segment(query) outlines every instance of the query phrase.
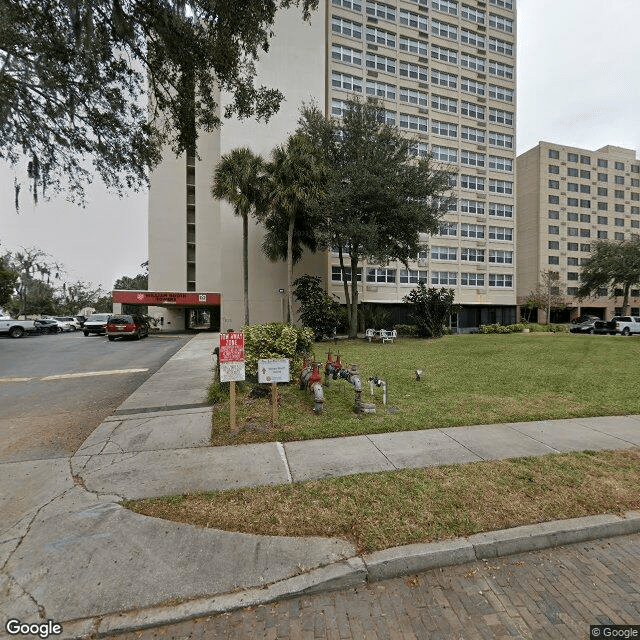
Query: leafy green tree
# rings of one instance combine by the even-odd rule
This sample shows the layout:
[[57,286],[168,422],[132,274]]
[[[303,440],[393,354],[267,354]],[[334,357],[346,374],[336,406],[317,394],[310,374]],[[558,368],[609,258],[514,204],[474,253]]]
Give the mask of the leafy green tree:
[[18,274],[5,264],[5,259],[0,255],[0,309],[8,305],[15,291],[18,281]]
[[261,217],[267,230],[263,243],[263,250],[271,260],[287,260],[287,316],[290,322],[293,315],[293,289],[292,281],[293,265],[302,257],[305,247],[312,252],[317,251],[325,217],[314,204],[321,194],[327,174],[322,162],[319,149],[311,144],[309,139],[299,134],[291,135],[285,145],[278,146],[272,151],[271,160],[266,166],[266,178],[264,182],[264,201],[265,212]]
[[546,322],[550,324],[551,312],[554,309],[562,309],[566,307],[565,299],[562,290],[566,285],[561,281],[559,272],[549,269],[540,271],[539,283],[536,288],[528,293],[521,307],[527,311],[527,320],[533,310],[544,309],[546,316]]
[[590,257],[582,267],[578,294],[580,298],[596,295],[600,288],[606,288],[609,292],[611,297],[615,297],[616,289],[623,290],[623,315],[629,315],[629,294],[632,287],[640,284],[640,239],[636,238],[622,241],[612,241],[606,240],[598,241],[593,247]]
[[243,264],[244,324],[249,325],[249,293],[248,234],[248,222],[250,214],[255,214],[257,209],[261,206],[263,195],[263,182],[264,162],[261,156],[254,154],[248,147],[234,149],[230,153],[223,155],[214,172],[213,181],[211,192],[214,198],[227,200],[232,206],[235,214],[242,218],[243,228],[242,234]]
[[349,335],[354,338],[357,333],[358,303],[357,276],[359,263],[365,258],[386,264],[393,260],[400,260],[406,265],[419,251],[420,233],[434,233],[438,231],[438,222],[448,207],[448,199],[443,196],[450,189],[448,172],[433,167],[430,159],[413,157],[416,141],[403,136],[396,127],[386,124],[382,107],[375,101],[348,100],[341,120],[327,119],[316,106],[305,106],[300,122],[300,129],[320,150],[329,174],[323,196],[317,205],[327,215],[327,244],[337,247],[349,316]]
[[296,300],[300,305],[300,320],[303,326],[313,329],[316,341],[333,337],[342,318],[342,309],[340,304],[331,298],[321,285],[321,279],[317,276],[313,276],[304,274],[293,282],[294,289],[293,294]]
[[81,309],[87,307],[94,307],[101,294],[103,293],[101,287],[94,288],[92,284],[78,280],[74,283],[63,283],[56,293],[55,299],[56,313],[60,315],[75,315]]
[[0,158],[14,164],[26,157],[34,196],[48,188],[54,191],[68,185],[69,197],[82,200],[85,186],[96,174],[117,191],[146,184],[149,169],[160,160],[162,146],[168,143],[177,154],[197,147],[198,131],[210,131],[220,125],[220,109],[214,98],[220,89],[232,97],[223,115],[267,120],[278,109],[283,96],[277,89],[253,86],[256,74],[255,61],[267,51],[277,11],[292,6],[301,7],[305,20],[317,6],[317,0],[68,0],[2,0],[0,8]]
[[18,280],[16,288],[16,299],[13,307],[17,315],[53,313],[55,305],[54,300],[54,283],[60,281],[63,270],[62,265],[56,262],[50,255],[38,248],[23,248],[10,254],[8,267],[18,274]]
[[140,273],[135,276],[122,276],[114,282],[113,289],[118,290],[148,290],[148,273]]
[[111,313],[113,310],[113,304],[112,297],[109,295],[99,297],[93,305],[92,305],[96,313]]
[[417,327],[418,337],[437,338],[442,337],[447,327],[450,316],[460,310],[461,306],[454,303],[455,291],[451,289],[428,288],[421,281],[416,288],[402,299],[407,303],[413,305],[414,313],[409,317]]

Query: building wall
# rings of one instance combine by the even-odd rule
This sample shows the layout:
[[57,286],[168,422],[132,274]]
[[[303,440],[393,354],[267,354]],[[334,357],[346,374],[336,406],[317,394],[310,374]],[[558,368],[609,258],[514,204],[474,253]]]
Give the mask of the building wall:
[[[279,13],[269,53],[258,62],[258,83],[280,88],[286,96],[280,111],[266,124],[235,120],[225,121],[220,131],[202,136],[194,174],[187,174],[186,158],[172,158],[170,150],[152,177],[149,216],[150,289],[216,291],[222,294],[222,328],[237,328],[243,323],[242,278],[242,223],[226,202],[216,202],[209,195],[211,176],[219,156],[245,144],[265,156],[295,129],[302,101],[316,100],[330,114],[340,116],[342,101],[354,93],[362,97],[384,91],[383,104],[401,130],[418,139],[420,155],[435,152],[438,163],[447,165],[456,179],[452,191],[457,205],[447,214],[448,232],[424,239],[424,249],[405,274],[402,264],[376,265],[362,264],[361,302],[399,303],[421,278],[431,285],[455,288],[457,302],[474,307],[516,307],[515,247],[517,213],[515,203],[516,16],[514,0],[468,0],[464,3],[451,0],[368,2],[364,0],[324,0],[308,25],[301,21],[299,9]],[[262,229],[251,223],[249,281],[251,322],[282,319],[283,297],[279,290],[286,287],[286,264],[270,264],[261,253]],[[338,263],[336,254],[306,256],[296,268],[296,275],[307,273],[320,274],[330,293],[343,300],[343,286],[332,270]],[[186,223],[185,201],[195,203],[195,223]],[[223,108],[229,99],[224,93],[219,99]],[[473,188],[468,181],[481,183],[481,188]]]
[[[622,306],[622,297],[612,298],[605,294],[582,300],[576,297],[581,265],[590,257],[594,243],[600,240],[623,240],[640,235],[640,162],[634,151],[609,145],[596,150],[591,150],[541,141],[537,146],[518,157],[518,263],[519,281],[518,298],[522,298],[537,285],[537,279],[541,271],[552,270],[558,272],[561,293],[571,310],[571,318],[586,312],[599,314],[608,319]],[[640,313],[640,291],[635,289],[629,304]],[[536,255],[533,250],[534,246],[539,249]]]

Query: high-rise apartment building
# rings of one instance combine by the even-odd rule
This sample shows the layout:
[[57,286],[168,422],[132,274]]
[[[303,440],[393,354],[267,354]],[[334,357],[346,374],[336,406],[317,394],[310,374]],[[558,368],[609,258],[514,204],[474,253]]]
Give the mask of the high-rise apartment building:
[[[520,304],[539,285],[541,273],[551,271],[558,274],[558,292],[567,306],[563,313],[551,318],[563,321],[585,314],[596,315],[607,319],[622,311],[622,295],[611,297],[610,292],[603,288],[596,297],[581,300],[577,298],[581,265],[589,258],[595,242],[599,240],[623,240],[640,235],[640,161],[633,150],[608,145],[594,151],[541,141],[537,146],[517,157],[517,243],[518,299]],[[631,290],[631,313],[640,315],[640,290]]]
[[[198,324],[200,316],[218,318],[223,328],[242,324],[241,224],[227,203],[214,201],[210,195],[211,175],[219,157],[244,144],[265,155],[295,129],[301,103],[313,99],[331,116],[340,117],[350,96],[379,98],[386,120],[417,140],[414,151],[418,156],[430,155],[450,168],[453,203],[436,236],[424,237],[425,247],[407,269],[401,264],[362,264],[360,301],[395,306],[422,279],[430,286],[452,287],[463,308],[457,319],[459,328],[470,328],[486,322],[515,322],[516,311],[515,243],[516,239],[515,173],[516,37],[515,0],[388,0],[325,0],[308,25],[302,22],[298,10],[285,11],[278,17],[273,44],[258,65],[260,83],[280,88],[287,97],[280,112],[267,125],[246,121],[226,121],[220,130],[200,138],[199,160],[168,155],[152,176],[149,210],[150,288],[162,292],[195,292],[208,301],[206,294],[220,294],[220,307],[210,306],[205,310],[178,301],[155,311],[175,328]],[[251,322],[282,320],[286,274],[284,264],[270,264],[260,251],[261,228],[250,225],[250,274]],[[336,252],[307,257],[297,267],[297,272],[320,275],[331,294],[344,295]]]

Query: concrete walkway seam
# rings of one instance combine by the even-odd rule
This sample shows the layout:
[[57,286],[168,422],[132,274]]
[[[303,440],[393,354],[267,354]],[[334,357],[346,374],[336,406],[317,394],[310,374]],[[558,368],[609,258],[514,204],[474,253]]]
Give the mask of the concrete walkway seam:
[[164,605],[63,623],[63,633],[59,638],[66,640],[79,640],[135,631],[264,604],[301,596],[362,586],[366,583],[400,577],[428,570],[463,564],[480,560],[511,555],[604,538],[640,533],[640,511],[629,511],[622,516],[600,515],[549,522],[472,535],[468,538],[460,538],[430,543],[420,543],[395,547],[362,556],[357,556],[261,587],[215,596],[195,599],[173,605]]

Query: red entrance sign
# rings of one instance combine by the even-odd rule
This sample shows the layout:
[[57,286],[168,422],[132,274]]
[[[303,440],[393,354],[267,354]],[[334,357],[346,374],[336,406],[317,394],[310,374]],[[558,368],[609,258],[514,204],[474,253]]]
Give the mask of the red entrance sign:
[[220,363],[244,362],[244,337],[243,333],[233,332],[234,333],[220,334]]
[[169,292],[139,291],[113,290],[112,295],[113,302],[117,303],[151,305],[157,305],[204,306],[213,306],[220,305],[220,293]]

